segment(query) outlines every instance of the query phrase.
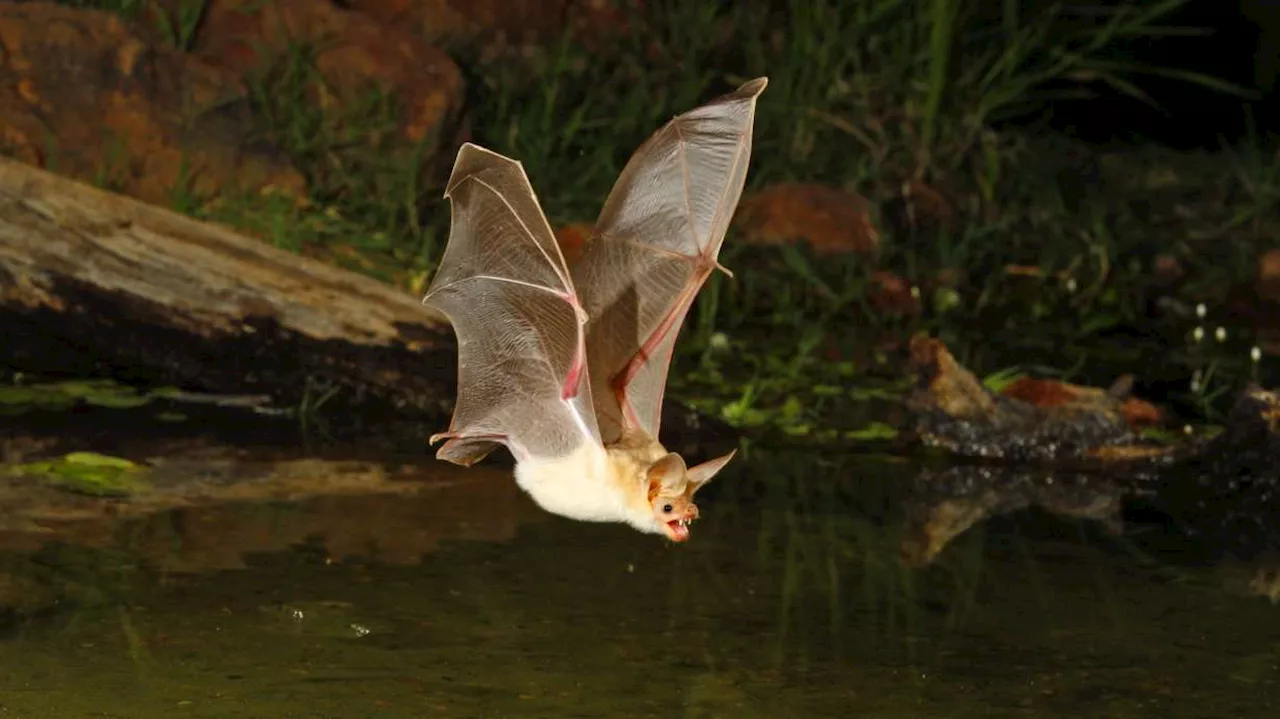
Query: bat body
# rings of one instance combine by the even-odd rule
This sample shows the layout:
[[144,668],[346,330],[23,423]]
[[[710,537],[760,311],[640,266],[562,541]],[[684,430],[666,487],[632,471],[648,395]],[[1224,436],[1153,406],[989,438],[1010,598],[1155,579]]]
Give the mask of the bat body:
[[452,225],[444,257],[423,302],[448,317],[458,339],[458,398],[449,430],[431,437],[432,443],[445,439],[436,457],[467,467],[501,445],[516,458],[516,481],[544,510],[580,521],[623,522],[639,530],[683,542],[699,512],[692,496],[732,459],[733,453],[690,467],[658,441],[661,406],[674,343],[691,303],[712,271],[722,269],[716,257],[742,192],[749,161],[756,100],[768,82],[763,77],[670,121],[635,151],[608,197],[580,259],[570,271],[520,162],[468,143],[460,149],[446,192],[451,204]]

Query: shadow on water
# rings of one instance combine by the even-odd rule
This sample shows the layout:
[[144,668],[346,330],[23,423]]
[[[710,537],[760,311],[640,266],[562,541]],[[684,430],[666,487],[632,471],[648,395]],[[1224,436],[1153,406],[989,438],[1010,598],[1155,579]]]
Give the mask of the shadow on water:
[[1002,476],[984,467],[927,467],[901,458],[751,450],[710,487],[692,541],[678,548],[620,527],[560,521],[533,508],[501,467],[462,470],[418,456],[369,459],[330,450],[324,459],[260,445],[248,450],[172,437],[164,448],[116,447],[122,456],[167,454],[151,490],[131,499],[68,496],[6,507],[0,539],[0,600],[7,609],[0,646],[0,713],[21,717],[654,716],[669,717],[890,716],[895,717],[1274,716],[1280,693],[1280,621],[1257,581],[1260,566],[1192,553],[1167,523],[1125,520],[1116,488],[1051,476]]

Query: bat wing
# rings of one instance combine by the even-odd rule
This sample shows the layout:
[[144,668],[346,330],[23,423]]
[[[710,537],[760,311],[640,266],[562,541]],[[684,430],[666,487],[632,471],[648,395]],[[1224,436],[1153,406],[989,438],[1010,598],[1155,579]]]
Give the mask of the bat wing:
[[451,231],[442,261],[423,302],[444,314],[452,323],[458,343],[458,397],[449,430],[430,439],[447,439],[436,457],[462,465],[474,464],[499,445],[505,445],[517,460],[564,456],[586,441],[600,441],[591,401],[584,343],[586,316],[558,245],[520,162],[468,143],[460,149],[445,194],[451,205]]
[[593,234],[574,269],[574,280],[589,316],[586,339],[595,411],[604,442],[613,442],[627,429],[638,428],[657,438],[667,375],[675,340],[691,303],[713,269],[722,268],[716,259],[743,189],[750,156],[756,101],[768,81],[760,77],[707,104],[676,117],[642,144],[626,165],[604,205]]

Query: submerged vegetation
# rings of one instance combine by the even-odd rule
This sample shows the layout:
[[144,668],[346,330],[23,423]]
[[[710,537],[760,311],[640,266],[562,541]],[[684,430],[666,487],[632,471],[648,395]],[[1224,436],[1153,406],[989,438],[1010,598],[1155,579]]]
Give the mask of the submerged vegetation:
[[[1244,381],[1266,379],[1252,318],[1226,307],[1229,293],[1252,282],[1259,254],[1276,234],[1280,171],[1266,137],[1214,152],[1176,152],[1154,146],[1099,150],[1036,125],[1053,103],[1104,91],[1145,99],[1144,81],[1154,76],[1245,95],[1224,81],[1176,67],[1145,66],[1130,59],[1141,41],[1182,34],[1193,53],[1195,30],[1166,24],[1184,0],[1072,6],[974,0],[730,3],[647,2],[606,38],[569,34],[545,45],[495,54],[478,44],[447,48],[467,75],[467,122],[472,140],[522,160],[554,225],[591,222],[631,150],[668,118],[750,77],[768,75],[771,85],[760,101],[747,193],[784,182],[820,183],[864,196],[879,240],[874,251],[818,257],[802,244],[759,249],[730,238],[721,259],[736,277],[713,276],[689,317],[672,374],[672,394],[736,424],[822,437],[883,438],[893,428],[866,422],[849,408],[902,392],[901,356],[911,333],[925,331],[943,338],[965,365],[1006,379],[1023,372],[1104,386],[1121,373],[1137,373],[1139,389],[1197,421],[1215,421]],[[308,180],[310,202],[303,207],[279,196],[196,198],[174,191],[180,210],[236,225],[286,249],[310,251],[420,291],[444,247],[450,218],[441,188],[455,147],[452,125],[414,144],[395,132],[398,99],[377,91],[344,106],[312,101],[325,90],[313,46],[293,44],[252,75],[250,93],[263,138],[284,152]],[[185,49],[199,30],[199,4],[183,2],[174,22],[173,44]],[[886,275],[902,280],[900,303],[874,303]],[[136,16],[141,5],[131,0],[76,1]]]

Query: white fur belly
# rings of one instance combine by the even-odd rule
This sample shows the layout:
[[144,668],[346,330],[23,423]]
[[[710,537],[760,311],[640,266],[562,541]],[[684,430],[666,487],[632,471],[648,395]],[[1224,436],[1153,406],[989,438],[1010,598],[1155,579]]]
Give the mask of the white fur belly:
[[604,449],[588,442],[573,453],[564,457],[552,459],[532,459],[517,463],[515,470],[516,481],[542,508],[552,513],[580,521],[599,522],[633,522],[627,507],[628,499],[610,475],[611,467]]

